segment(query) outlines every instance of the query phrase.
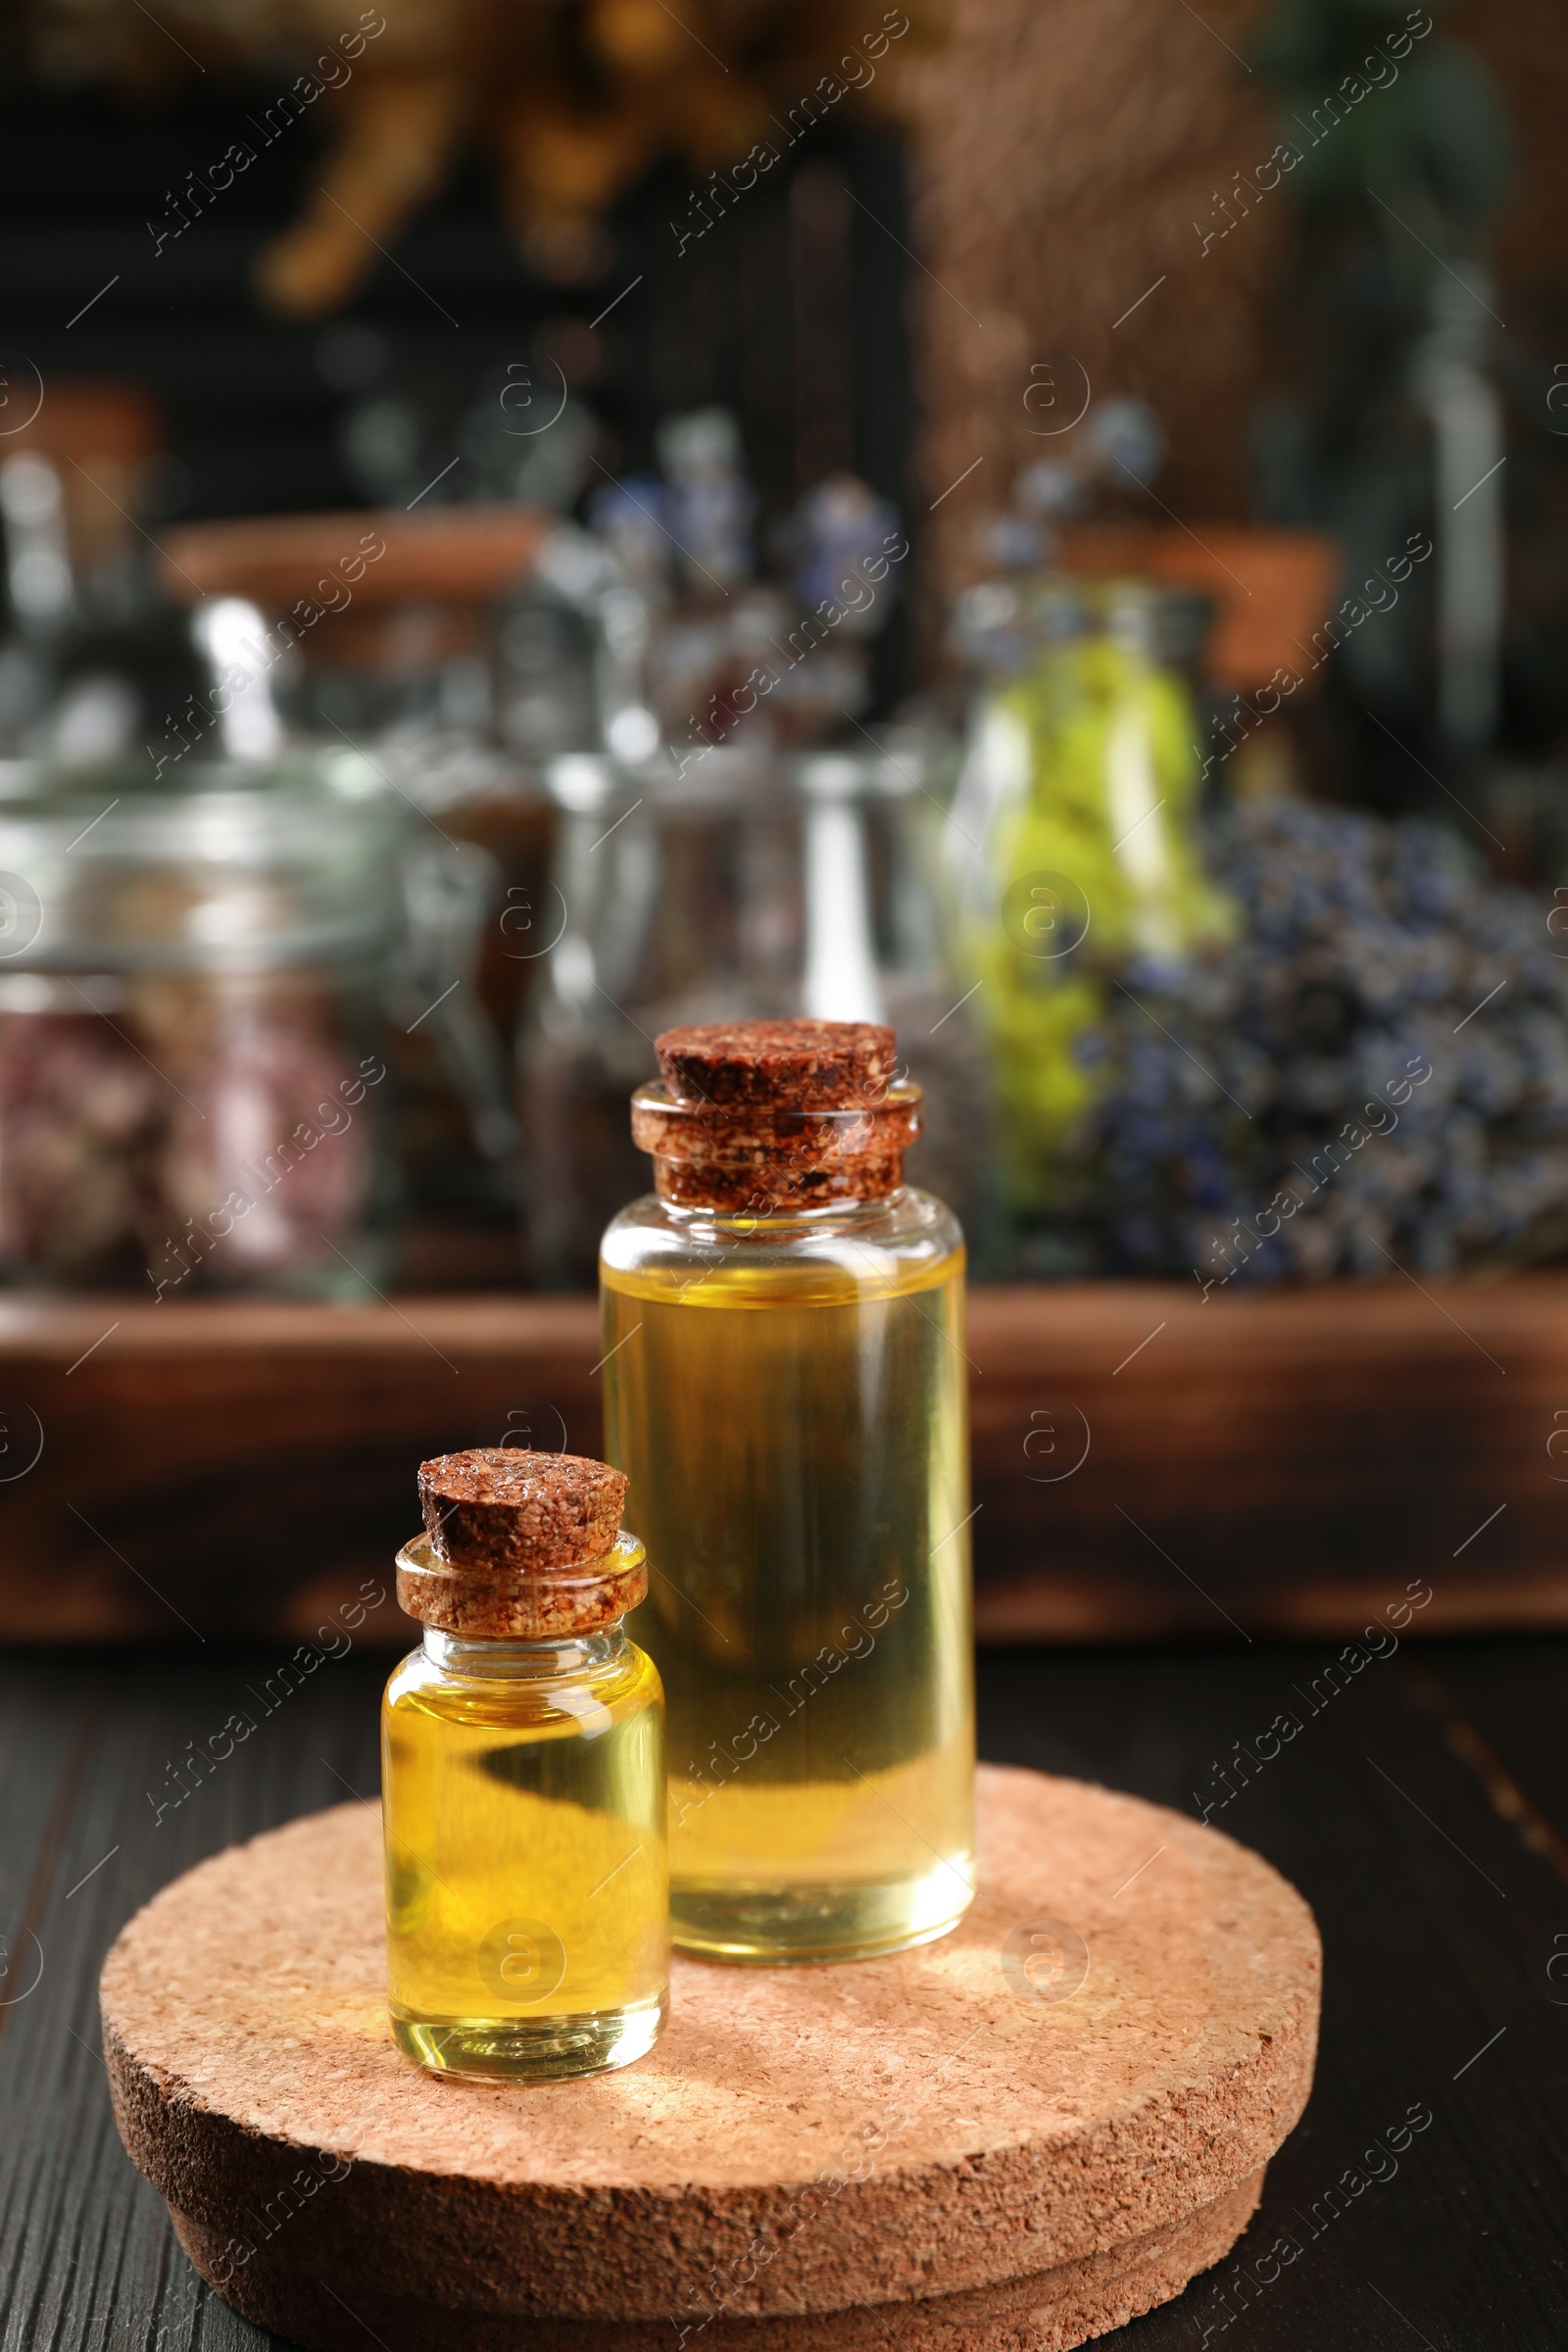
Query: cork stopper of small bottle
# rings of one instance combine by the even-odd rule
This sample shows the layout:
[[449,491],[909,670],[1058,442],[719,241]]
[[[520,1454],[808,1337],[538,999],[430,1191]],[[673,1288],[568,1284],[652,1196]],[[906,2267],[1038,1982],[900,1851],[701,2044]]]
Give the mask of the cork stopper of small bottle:
[[502,1447],[473,1449],[432,1458],[419,1465],[418,1489],[425,1533],[398,1554],[398,1602],[409,1614],[443,1631],[473,1639],[551,1640],[604,1630],[646,1596],[647,1572],[643,1546],[619,1528],[627,1483],[626,1475],[594,1458]]
[[898,1080],[896,1033],[881,1024],[799,1019],[702,1024],[665,1031],[656,1041],[662,1076],[632,1098],[632,1139],[656,1158],[656,1190],[666,1200],[735,1213],[808,1209],[834,1200],[885,1198],[903,1183],[903,1156],[920,1131],[920,1089]]

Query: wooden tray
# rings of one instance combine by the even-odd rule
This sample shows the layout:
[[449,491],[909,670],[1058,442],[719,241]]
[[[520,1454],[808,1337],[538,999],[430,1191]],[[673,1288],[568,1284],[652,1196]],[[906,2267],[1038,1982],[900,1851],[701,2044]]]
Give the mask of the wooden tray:
[[[991,1641],[1351,1635],[1408,1605],[1410,1631],[1568,1625],[1568,1278],[1547,1274],[1511,1280],[1383,1284],[1225,1299],[1154,1285],[1039,1286],[976,1291],[969,1327],[979,1633]],[[600,1445],[598,1310],[587,1298],[410,1297],[360,1310],[264,1303],[49,1300],[13,1293],[0,1308],[0,1632],[17,1639],[309,1638],[366,1583],[387,1595],[363,1621],[366,1638],[412,1639],[390,1598],[389,1561],[416,1523],[415,1465],[435,1450],[508,1441],[592,1451]]]
[[1306,1905],[1266,1863],[1217,1833],[1135,1798],[1024,1771],[981,1768],[981,1892],[957,1931],[887,1960],[771,1971],[676,1963],[669,2029],[650,2056],[620,2072],[549,2087],[460,2083],[424,2076],[394,2049],[385,2017],[379,1809],[345,1805],[230,1849],[168,1886],[121,1935],[102,1975],[105,2048],[118,2123],[130,2154],[168,2200],[184,2248],[218,2292],[252,2319],[324,2352],[377,2340],[390,2352],[641,2352],[692,2342],[759,2351],[1061,2352],[1170,2297],[1228,2249],[1254,2209],[1264,2167],[1305,2105],[1316,2045],[1320,1950]]
[[421,601],[483,605],[511,585],[528,568],[552,526],[552,517],[520,504],[430,509],[419,514],[388,509],[216,520],[181,525],[166,532],[160,574],[165,589],[186,603],[206,594],[250,598],[270,613],[283,612],[299,598],[313,595],[319,577],[359,549],[367,533],[380,538],[385,553],[364,568],[352,591],[360,607]]

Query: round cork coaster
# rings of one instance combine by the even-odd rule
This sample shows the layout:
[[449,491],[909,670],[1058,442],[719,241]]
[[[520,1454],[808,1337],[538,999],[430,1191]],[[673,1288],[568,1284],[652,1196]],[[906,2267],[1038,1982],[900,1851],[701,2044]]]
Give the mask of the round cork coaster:
[[960,1927],[939,1942],[881,1960],[770,1971],[675,1961],[670,2028],[650,2056],[619,2072],[554,2086],[480,2085],[424,2076],[393,2048],[384,2009],[378,1809],[343,1805],[220,1854],[162,1891],[122,1932],[102,1974],[105,2045],[119,2126],[132,2158],[169,2201],[182,2244],[216,2289],[250,2318],[321,2352],[1061,2352],[1169,2298],[1229,2249],[1255,2206],[1264,2165],[1298,2117],[1310,2084],[1318,2015],[1319,1946],[1309,1911],[1275,1871],[1219,1834],[1140,1800],[1024,1771],[980,1768],[980,1894]]

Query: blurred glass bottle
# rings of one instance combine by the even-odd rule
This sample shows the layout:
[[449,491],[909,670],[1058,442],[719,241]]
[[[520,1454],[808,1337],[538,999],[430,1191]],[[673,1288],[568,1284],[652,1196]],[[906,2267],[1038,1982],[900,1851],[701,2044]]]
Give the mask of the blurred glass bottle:
[[181,469],[160,455],[163,436],[156,411],[138,386],[109,381],[56,385],[30,421],[11,424],[0,460],[0,537],[3,541],[6,625],[0,636],[0,749],[79,766],[133,756],[165,709],[182,705],[202,683],[203,661],[156,570],[142,523],[158,519],[157,496],[175,486]]
[[[788,586],[754,576],[753,525],[759,501],[745,473],[738,420],[726,410],[710,408],[665,418],[657,436],[663,477],[644,472],[602,486],[588,506],[592,532],[645,616],[639,651],[643,703],[656,714],[664,739],[685,754],[714,743],[740,741],[794,750],[828,741],[846,717],[862,716],[873,701],[872,649],[895,610],[907,547],[893,508],[851,473],[834,473],[813,486],[773,535],[772,553],[791,572]],[[603,728],[560,748],[603,748],[625,760],[643,755]]]
[[386,1275],[393,1188],[381,1138],[388,1104],[382,980],[397,923],[396,824],[364,763],[329,757],[279,770],[186,765],[175,790],[147,791],[142,772],[98,769],[76,776],[28,764],[0,770],[0,1272],[13,1281],[150,1284],[156,1300],[209,1287],[362,1297]]
[[928,1120],[917,1171],[978,1232],[988,1224],[989,1103],[972,1012],[954,974],[940,870],[942,746],[911,731],[862,754],[816,754],[790,760],[733,744],[711,747],[684,766],[624,767],[603,757],[562,759],[550,771],[561,826],[548,919],[553,935],[533,1016],[520,1041],[525,1206],[538,1280],[558,1286],[591,1282],[602,1226],[646,1177],[624,1129],[626,1092],[655,1073],[652,1038],[664,1028],[732,1017],[867,1019],[895,1024],[907,1042],[907,1073],[925,1089]]
[[961,644],[993,671],[980,690],[947,842],[950,869],[977,1004],[991,1049],[1007,1203],[1025,1224],[1072,1219],[1089,1177],[1081,1147],[1107,1067],[1102,1040],[1113,988],[1166,989],[1192,955],[1226,942],[1234,930],[1228,900],[1206,878],[1197,835],[1200,767],[1191,694],[1166,654],[1161,632],[1186,627],[1188,603],[1134,580],[1095,584],[1046,579],[988,583],[969,592],[956,616]]

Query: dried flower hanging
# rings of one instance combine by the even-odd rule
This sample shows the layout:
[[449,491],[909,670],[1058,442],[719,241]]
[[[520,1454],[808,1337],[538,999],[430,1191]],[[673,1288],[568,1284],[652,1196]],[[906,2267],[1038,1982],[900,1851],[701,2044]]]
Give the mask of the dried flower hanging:
[[[940,0],[378,0],[355,13],[347,0],[165,0],[157,20],[117,0],[40,0],[34,38],[39,68],[58,78],[105,77],[143,91],[226,66],[249,75],[276,63],[279,98],[262,113],[259,138],[276,137],[319,104],[335,134],[300,219],[261,254],[257,282],[270,307],[292,316],[320,316],[344,304],[471,143],[498,158],[504,210],[530,266],[564,282],[599,274],[607,254],[602,222],[606,211],[658,161],[676,156],[699,177],[749,162],[762,171],[808,125],[848,100],[891,111],[895,61],[931,27]],[[239,141],[223,161],[229,176],[250,167]]]

